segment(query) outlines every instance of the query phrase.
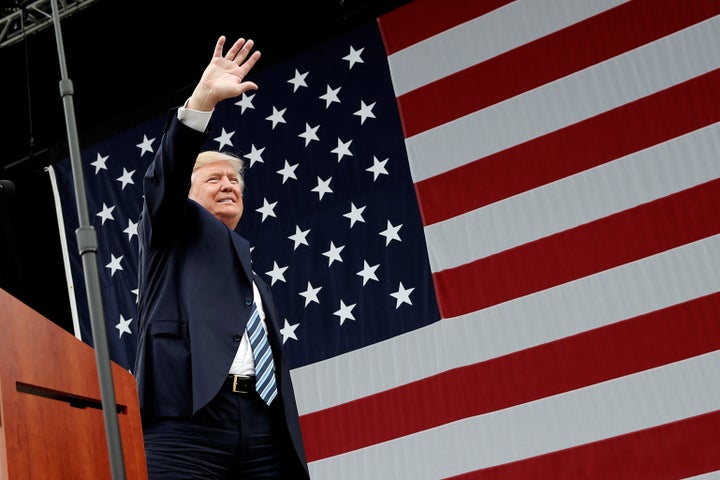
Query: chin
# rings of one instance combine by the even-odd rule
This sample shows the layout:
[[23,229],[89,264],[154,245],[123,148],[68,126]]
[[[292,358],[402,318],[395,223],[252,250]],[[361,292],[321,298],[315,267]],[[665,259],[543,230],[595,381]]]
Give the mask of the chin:
[[[240,215],[235,212],[230,213],[226,212],[216,212],[215,217],[230,227],[230,225],[237,225],[240,219]],[[235,229],[232,226],[231,229]]]

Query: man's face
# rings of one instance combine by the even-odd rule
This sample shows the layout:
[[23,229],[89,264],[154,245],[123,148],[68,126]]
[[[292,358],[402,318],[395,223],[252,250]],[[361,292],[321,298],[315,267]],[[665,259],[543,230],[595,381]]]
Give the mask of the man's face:
[[189,194],[189,198],[197,202],[231,229],[235,228],[240,219],[243,212],[242,189],[241,178],[228,160],[218,160],[195,169],[191,178],[191,186]]

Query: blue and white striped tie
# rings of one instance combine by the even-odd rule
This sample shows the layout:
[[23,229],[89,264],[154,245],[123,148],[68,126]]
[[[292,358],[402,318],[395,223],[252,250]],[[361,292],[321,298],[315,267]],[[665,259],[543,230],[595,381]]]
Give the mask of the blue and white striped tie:
[[256,390],[268,406],[277,395],[277,386],[274,373],[274,366],[272,354],[266,333],[261,323],[259,313],[256,304],[253,303],[251,316],[247,324],[247,330],[254,358],[256,375]]

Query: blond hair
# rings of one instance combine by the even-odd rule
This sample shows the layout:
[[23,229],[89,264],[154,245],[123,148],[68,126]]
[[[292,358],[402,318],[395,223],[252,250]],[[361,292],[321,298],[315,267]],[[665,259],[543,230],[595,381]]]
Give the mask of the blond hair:
[[209,150],[200,153],[197,157],[193,168],[193,172],[197,169],[213,162],[223,160],[228,161],[232,166],[234,170],[238,173],[240,180],[241,190],[244,190],[244,161],[240,158],[229,152],[225,152]]

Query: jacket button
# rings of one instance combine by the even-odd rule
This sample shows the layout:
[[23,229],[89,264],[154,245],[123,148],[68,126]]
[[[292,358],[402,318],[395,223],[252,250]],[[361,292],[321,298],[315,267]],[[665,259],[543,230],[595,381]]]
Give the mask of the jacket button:
[[245,301],[245,305],[249,306],[252,305],[253,301],[252,298],[246,298]]
[[242,336],[238,334],[236,334],[233,336],[233,340],[236,342],[240,342],[242,338]]

